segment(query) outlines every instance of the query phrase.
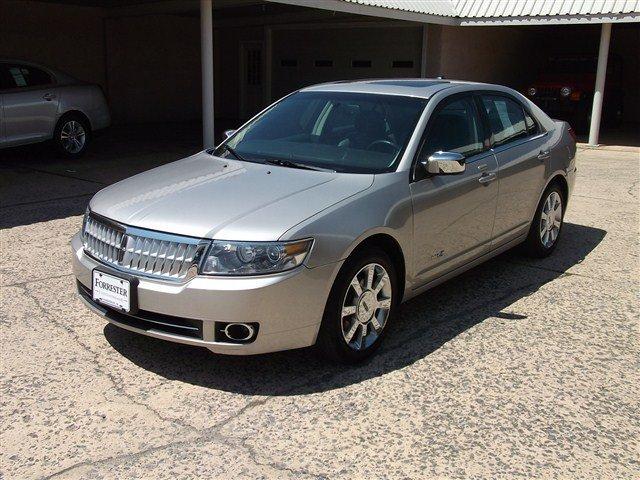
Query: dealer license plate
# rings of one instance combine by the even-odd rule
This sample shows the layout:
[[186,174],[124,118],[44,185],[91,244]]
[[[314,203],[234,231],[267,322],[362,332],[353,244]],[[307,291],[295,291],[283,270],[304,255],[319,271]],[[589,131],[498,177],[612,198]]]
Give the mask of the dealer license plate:
[[131,307],[131,288],[130,281],[125,279],[102,272],[98,270],[93,270],[92,295],[93,300],[109,307],[125,312],[129,312]]

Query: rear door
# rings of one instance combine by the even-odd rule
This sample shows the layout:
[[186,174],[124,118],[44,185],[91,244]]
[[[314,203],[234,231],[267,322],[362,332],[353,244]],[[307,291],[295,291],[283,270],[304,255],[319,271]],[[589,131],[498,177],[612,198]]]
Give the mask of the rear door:
[[549,150],[546,144],[548,136],[521,103],[511,96],[499,93],[489,93],[480,95],[483,113],[491,131],[491,144],[498,163],[500,187],[495,220],[493,248],[516,238],[528,230],[534,212],[545,180],[545,171],[550,155]]
[[[410,185],[414,215],[414,270],[419,283],[426,283],[486,253],[490,246],[498,195],[497,162],[488,145],[488,139],[481,122],[476,102],[470,93],[446,98],[437,106],[428,123],[414,169],[413,181]],[[466,169],[463,173],[447,175],[427,174],[418,162],[427,158],[436,151],[456,152],[465,156]]]
[[3,116],[5,145],[15,145],[34,142],[46,139],[52,136],[59,104],[56,93],[54,78],[45,70],[28,65],[16,63],[5,63],[1,65],[7,76],[9,84],[7,89],[2,90],[3,102]]

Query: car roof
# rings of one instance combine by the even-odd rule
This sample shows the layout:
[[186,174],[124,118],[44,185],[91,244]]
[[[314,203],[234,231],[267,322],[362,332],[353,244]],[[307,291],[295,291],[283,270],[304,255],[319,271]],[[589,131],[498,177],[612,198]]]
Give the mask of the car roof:
[[487,84],[483,84],[438,78],[390,78],[388,79],[369,79],[346,81],[333,82],[315,85],[301,89],[301,91],[308,92],[322,91],[331,92],[367,93],[406,96],[424,98],[429,98],[439,91],[458,85],[481,85],[488,86]]

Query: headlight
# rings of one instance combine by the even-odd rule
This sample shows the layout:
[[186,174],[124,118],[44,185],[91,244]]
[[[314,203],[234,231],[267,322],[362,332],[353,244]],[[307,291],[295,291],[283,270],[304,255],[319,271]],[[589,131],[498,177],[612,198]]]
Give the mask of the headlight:
[[531,96],[535,96],[537,92],[537,89],[534,87],[530,87],[527,91],[528,95]]
[[561,96],[566,97],[570,95],[572,91],[571,87],[565,86],[560,89],[560,94]]
[[313,240],[307,240],[288,242],[251,242],[213,241],[209,249],[200,273],[207,275],[258,275],[286,271],[301,265],[310,251]]

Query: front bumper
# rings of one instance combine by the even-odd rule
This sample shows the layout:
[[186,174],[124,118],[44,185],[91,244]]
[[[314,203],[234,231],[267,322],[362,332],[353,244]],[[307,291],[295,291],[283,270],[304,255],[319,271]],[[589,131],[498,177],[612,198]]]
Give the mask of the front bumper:
[[[302,267],[282,274],[250,277],[213,277],[197,276],[184,283],[180,283],[140,277],[137,292],[138,308],[148,315],[170,318],[183,319],[187,323],[197,323],[199,331],[196,337],[179,334],[166,328],[143,327],[135,318],[130,322],[121,314],[94,303],[90,297],[93,268],[105,266],[84,253],[81,239],[79,233],[72,238],[73,261],[73,271],[79,285],[80,297],[90,309],[106,318],[109,322],[131,331],[170,341],[206,347],[213,352],[238,355],[257,354],[310,346],[315,343],[327,299],[334,279],[341,265],[339,262],[314,268]],[[257,337],[251,343],[241,344],[218,342],[215,338],[216,322],[254,322],[259,324]]]

